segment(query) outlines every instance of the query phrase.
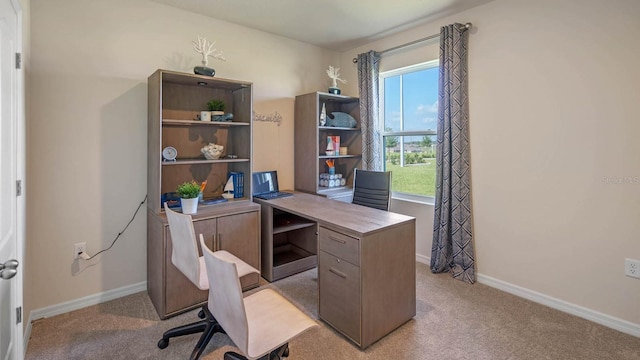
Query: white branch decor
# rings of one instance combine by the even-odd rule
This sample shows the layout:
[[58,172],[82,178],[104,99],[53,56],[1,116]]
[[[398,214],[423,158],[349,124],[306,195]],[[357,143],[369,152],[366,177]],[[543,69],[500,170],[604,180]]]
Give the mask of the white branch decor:
[[282,120],[282,116],[276,111],[273,115],[267,115],[259,114],[254,111],[254,121],[275,122],[279,127]]
[[198,34],[198,39],[196,43],[196,41],[192,41],[193,46],[194,50],[202,55],[202,65],[206,67],[208,64],[208,56],[222,61],[226,61],[225,57],[222,55],[222,51],[216,52],[217,49],[213,47],[215,45],[215,41],[209,43],[206,38],[200,37]]
[[339,72],[340,68],[334,68],[334,67],[330,65],[328,70],[326,71],[328,76],[332,79],[332,86],[333,88],[337,88],[337,81],[339,81],[343,83],[343,85],[347,81],[340,78],[340,74]]

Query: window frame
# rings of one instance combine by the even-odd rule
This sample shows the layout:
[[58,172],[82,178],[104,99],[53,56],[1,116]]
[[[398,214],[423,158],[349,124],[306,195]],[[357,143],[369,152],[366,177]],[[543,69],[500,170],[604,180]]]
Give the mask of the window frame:
[[[387,71],[380,72],[378,77],[379,83],[380,115],[376,126],[378,130],[379,138],[382,150],[383,167],[386,171],[386,165],[385,136],[398,136],[401,153],[401,164],[404,165],[404,136],[430,136],[437,135],[437,130],[421,130],[403,131],[404,124],[403,109],[402,78],[400,78],[400,89],[401,93],[400,100],[400,110],[402,121],[400,131],[385,131],[385,100],[385,88],[384,83],[386,78],[410,73],[439,67],[439,59],[435,59],[429,61]],[[402,200],[433,205],[435,202],[435,196],[424,195],[394,191],[391,191],[392,198]]]

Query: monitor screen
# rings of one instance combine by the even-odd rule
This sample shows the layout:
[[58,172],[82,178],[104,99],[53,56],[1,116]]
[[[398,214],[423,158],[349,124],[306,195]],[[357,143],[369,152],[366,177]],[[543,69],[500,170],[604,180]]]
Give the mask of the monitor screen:
[[257,195],[277,191],[279,191],[277,176],[277,171],[264,171],[262,172],[254,172],[252,177],[253,195]]

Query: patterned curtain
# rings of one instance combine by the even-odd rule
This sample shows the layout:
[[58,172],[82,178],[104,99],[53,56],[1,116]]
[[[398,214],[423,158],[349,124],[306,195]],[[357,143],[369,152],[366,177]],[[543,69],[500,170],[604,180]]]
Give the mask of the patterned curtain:
[[376,126],[379,118],[379,66],[380,54],[372,50],[366,53],[359,54],[357,58],[360,101],[360,111],[362,138],[362,169],[379,171],[382,170],[382,146],[380,136]]
[[434,227],[431,260],[431,271],[435,273],[449,271],[457,279],[470,283],[475,283],[474,257],[472,224],[469,143],[468,123],[469,119],[468,100],[467,56],[468,33],[462,24],[453,24],[441,28],[440,37],[440,61],[436,167],[436,199],[434,213]]

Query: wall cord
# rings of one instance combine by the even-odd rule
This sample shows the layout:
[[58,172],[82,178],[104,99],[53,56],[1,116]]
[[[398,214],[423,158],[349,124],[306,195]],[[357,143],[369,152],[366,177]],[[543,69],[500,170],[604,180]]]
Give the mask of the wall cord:
[[89,260],[106,251],[112,248],[113,246],[119,238],[127,229],[131,223],[132,223],[143,204],[147,201],[148,195],[145,195],[145,197],[139,205],[132,217],[131,219],[124,228],[121,232],[119,232],[109,247],[102,250],[101,250],[92,256],[88,257],[81,257],[85,260]]

